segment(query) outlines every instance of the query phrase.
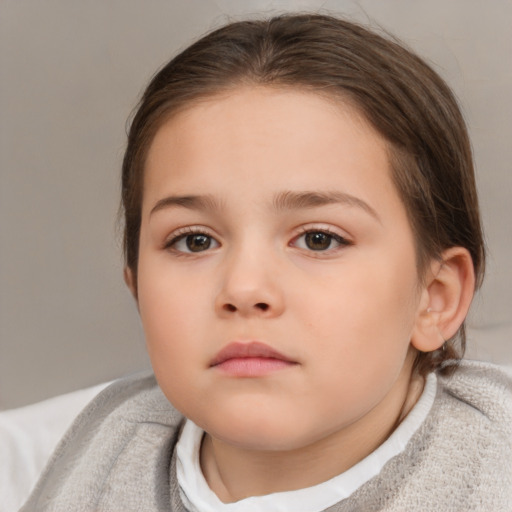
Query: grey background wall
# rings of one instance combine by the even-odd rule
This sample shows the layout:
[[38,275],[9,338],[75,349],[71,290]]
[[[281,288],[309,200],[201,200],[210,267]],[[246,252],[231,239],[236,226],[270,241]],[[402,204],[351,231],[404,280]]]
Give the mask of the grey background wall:
[[433,0],[426,2],[403,0],[260,1],[256,0],[113,0],[84,2],[77,0],[0,0],[0,408],[15,407],[149,367],[136,308],[122,282],[122,264],[116,221],[119,187],[118,175],[124,144],[126,120],[150,75],[164,62],[199,35],[231,18],[236,19],[262,12],[277,13],[289,10],[325,10],[390,30],[434,64],[459,95],[472,135],[490,256],[486,285],[476,301],[470,324],[470,356],[511,365],[512,245],[511,229],[512,165],[512,2],[508,0]]

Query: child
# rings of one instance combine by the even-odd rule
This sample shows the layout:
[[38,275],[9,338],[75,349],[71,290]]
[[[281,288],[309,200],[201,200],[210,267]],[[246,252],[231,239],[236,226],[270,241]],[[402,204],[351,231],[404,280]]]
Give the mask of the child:
[[123,167],[122,197],[125,216],[125,279],[137,302],[155,375],[133,378],[113,384],[86,408],[58,448],[23,511],[237,511],[510,510],[512,503],[512,406],[510,381],[492,365],[459,361],[464,349],[464,319],[483,274],[484,251],[470,147],[464,122],[450,89],[424,62],[394,42],[345,21],[321,15],[300,15],[230,24],[204,37],[167,64],[150,82],[131,125]]

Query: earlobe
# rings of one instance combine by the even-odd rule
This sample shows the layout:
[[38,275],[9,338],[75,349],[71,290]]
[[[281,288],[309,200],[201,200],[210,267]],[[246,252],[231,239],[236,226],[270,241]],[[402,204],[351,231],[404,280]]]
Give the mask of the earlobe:
[[411,341],[412,345],[418,350],[424,352],[430,352],[441,348],[445,341],[454,336],[466,317],[473,297],[475,286],[475,279],[472,259],[467,249],[460,247],[455,247],[444,251],[440,260],[433,261],[425,287],[423,291]]
[[135,300],[137,301],[137,291],[136,280],[134,275],[131,269],[127,266],[125,266],[123,272],[124,280],[127,286],[131,292]]

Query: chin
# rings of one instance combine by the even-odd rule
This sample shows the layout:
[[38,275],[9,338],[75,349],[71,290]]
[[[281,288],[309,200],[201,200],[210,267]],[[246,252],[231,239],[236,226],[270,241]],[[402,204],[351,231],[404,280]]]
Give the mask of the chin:
[[303,421],[291,421],[287,418],[276,418],[274,414],[270,417],[260,414],[251,417],[241,416],[220,419],[219,416],[210,422],[193,421],[202,428],[213,438],[240,449],[263,451],[288,451],[304,447],[314,441],[314,435],[303,430]]

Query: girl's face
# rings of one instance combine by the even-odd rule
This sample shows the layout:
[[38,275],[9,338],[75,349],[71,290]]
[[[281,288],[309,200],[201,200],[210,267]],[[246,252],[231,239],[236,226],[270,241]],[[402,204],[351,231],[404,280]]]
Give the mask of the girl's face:
[[356,431],[360,434],[400,407],[406,392],[414,352],[411,347],[422,294],[416,266],[415,244],[406,212],[392,182],[386,143],[350,106],[329,101],[309,92],[248,87],[195,105],[175,116],[160,128],[149,151],[145,175],[138,275],[138,302],[152,364],[160,386],[173,405],[218,440],[240,448],[263,450],[294,450]]

